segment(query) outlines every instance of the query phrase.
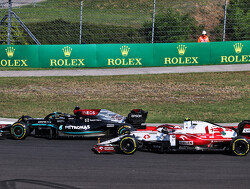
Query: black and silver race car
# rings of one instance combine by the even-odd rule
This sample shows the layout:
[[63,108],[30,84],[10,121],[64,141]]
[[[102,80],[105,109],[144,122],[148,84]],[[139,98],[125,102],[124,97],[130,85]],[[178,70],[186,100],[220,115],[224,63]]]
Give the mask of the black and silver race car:
[[136,129],[146,127],[145,123],[147,116],[147,112],[140,109],[134,109],[129,113],[127,117],[118,114],[105,109],[81,109],[77,106],[74,110],[74,115],[58,112],[54,112],[49,114],[44,118],[33,118],[29,116],[23,116],[16,122],[12,124],[8,125],[1,129],[0,128],[1,135],[10,136],[15,139],[23,139],[32,133],[32,135],[39,137],[57,138],[60,137],[96,137],[108,135],[111,136],[118,136]]

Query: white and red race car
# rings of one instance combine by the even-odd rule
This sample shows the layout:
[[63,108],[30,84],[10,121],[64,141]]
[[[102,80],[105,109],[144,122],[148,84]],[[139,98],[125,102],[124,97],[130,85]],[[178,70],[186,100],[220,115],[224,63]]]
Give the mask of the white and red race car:
[[170,125],[168,124],[161,125],[152,130],[129,131],[125,134],[107,141],[99,142],[91,149],[97,153],[111,153],[120,152],[126,154],[131,154],[135,153],[137,149],[144,151],[149,151],[168,152],[185,150],[208,151],[231,151],[235,155],[241,156],[245,156],[249,151],[250,147],[249,143],[250,137],[250,120],[245,120],[241,122],[238,126],[224,127],[213,123],[202,121],[192,121],[189,119],[185,120],[183,126]]

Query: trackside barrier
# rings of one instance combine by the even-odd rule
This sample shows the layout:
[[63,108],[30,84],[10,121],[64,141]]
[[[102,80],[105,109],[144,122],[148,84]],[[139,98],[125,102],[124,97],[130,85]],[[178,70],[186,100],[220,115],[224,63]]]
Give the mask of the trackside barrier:
[[222,42],[200,43],[170,43],[140,44],[95,44],[73,45],[0,45],[0,67],[17,67],[44,68],[87,67],[97,68],[100,67],[138,67],[161,66],[173,66],[196,65],[227,64],[250,63],[250,41]]

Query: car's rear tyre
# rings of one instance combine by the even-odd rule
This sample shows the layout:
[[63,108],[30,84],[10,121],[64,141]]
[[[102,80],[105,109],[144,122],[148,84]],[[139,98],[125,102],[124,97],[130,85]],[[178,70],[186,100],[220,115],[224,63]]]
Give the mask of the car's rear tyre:
[[15,139],[19,139],[17,140],[24,139],[25,139],[29,133],[29,127],[23,122],[18,122],[14,123],[11,127],[11,136]]
[[117,133],[116,131],[117,136],[128,134],[130,134],[133,128],[131,127],[133,126],[127,125],[121,125],[123,126],[119,126],[117,129]]
[[231,142],[231,150],[234,155],[240,156],[244,156],[248,154],[250,147],[248,140],[244,137],[239,136],[239,137],[234,138]]
[[136,152],[137,148],[137,143],[135,138],[130,136],[124,136],[120,141],[119,146],[122,153],[127,154],[132,154]]

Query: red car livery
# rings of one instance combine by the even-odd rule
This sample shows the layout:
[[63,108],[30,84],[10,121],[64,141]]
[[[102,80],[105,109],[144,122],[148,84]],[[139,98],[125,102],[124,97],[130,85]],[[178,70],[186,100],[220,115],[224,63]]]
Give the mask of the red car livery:
[[225,151],[229,151],[236,155],[242,156],[246,155],[249,151],[250,127],[250,121],[248,120],[242,121],[238,126],[224,127],[213,123],[202,121],[197,121],[185,120],[183,126],[169,125],[170,124],[161,125],[157,127],[144,130],[137,131],[133,131],[129,134],[117,137],[110,140],[99,143],[94,146],[93,150],[98,153],[104,153],[105,150],[100,151],[99,148],[106,149],[103,147],[114,147],[115,150],[111,151],[126,153],[124,154],[132,154],[138,149],[144,151],[152,151],[169,152],[185,150],[208,151],[213,151],[218,150]]

